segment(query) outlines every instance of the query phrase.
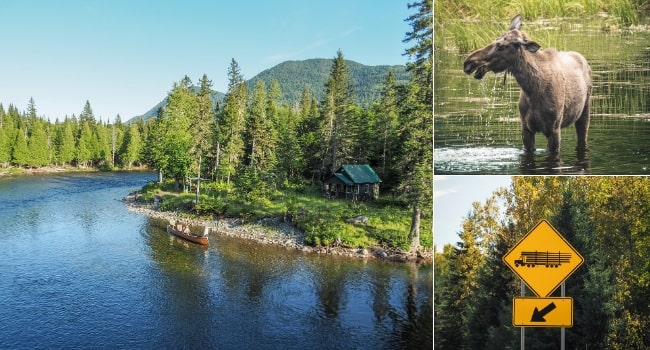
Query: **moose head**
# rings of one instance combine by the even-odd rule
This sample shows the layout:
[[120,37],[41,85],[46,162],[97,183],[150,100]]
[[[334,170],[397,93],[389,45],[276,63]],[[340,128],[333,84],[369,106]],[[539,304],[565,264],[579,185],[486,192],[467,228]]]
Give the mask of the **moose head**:
[[521,31],[522,23],[521,15],[517,15],[512,20],[510,26],[509,31],[486,46],[471,53],[466,59],[464,63],[464,72],[470,75],[473,71],[475,79],[482,79],[487,72],[491,71],[497,73],[508,70],[519,62],[518,57],[522,49],[534,53],[539,49],[540,45],[528,38],[526,34]]

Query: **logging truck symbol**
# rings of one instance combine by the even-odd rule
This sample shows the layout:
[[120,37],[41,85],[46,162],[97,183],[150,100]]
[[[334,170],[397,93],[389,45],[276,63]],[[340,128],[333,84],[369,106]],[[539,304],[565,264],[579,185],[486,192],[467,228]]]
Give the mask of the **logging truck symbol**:
[[515,267],[523,266],[527,267],[544,266],[548,268],[551,267],[558,267],[564,263],[570,263],[571,253],[567,253],[558,251],[557,252],[543,251],[536,251],[532,252],[528,251],[523,251],[520,256],[520,258],[514,261]]

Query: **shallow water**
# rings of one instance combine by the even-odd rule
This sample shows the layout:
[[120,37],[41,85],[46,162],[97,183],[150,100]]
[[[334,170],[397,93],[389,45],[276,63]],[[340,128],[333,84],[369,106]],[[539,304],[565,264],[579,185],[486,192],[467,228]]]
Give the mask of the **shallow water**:
[[154,178],[154,174],[98,173],[90,174],[27,176],[14,179],[0,179],[0,220],[4,228],[0,233],[0,343],[2,349],[77,348],[137,348],[142,349],[179,348],[208,348],[231,349],[247,348],[288,349],[321,348],[351,349],[368,348],[430,348],[432,341],[432,267],[372,261],[361,261],[304,254],[278,247],[265,246],[211,232],[208,248],[183,241],[167,234],[163,222],[128,211],[120,198]]
[[650,166],[650,48],[647,44],[650,40],[650,33],[645,25],[622,31],[602,31],[604,19],[569,20],[526,24],[526,30],[544,46],[581,52],[590,63],[594,85],[592,100],[592,113],[589,134],[589,148],[587,154],[577,154],[575,130],[572,126],[562,130],[561,159],[549,159],[546,149],[546,139],[539,133],[536,138],[536,153],[530,157],[524,156],[517,105],[520,88],[510,75],[504,82],[503,74],[488,73],[481,82],[462,72],[462,63],[466,55],[439,49],[435,54],[434,119],[434,169],[437,174],[647,174]]

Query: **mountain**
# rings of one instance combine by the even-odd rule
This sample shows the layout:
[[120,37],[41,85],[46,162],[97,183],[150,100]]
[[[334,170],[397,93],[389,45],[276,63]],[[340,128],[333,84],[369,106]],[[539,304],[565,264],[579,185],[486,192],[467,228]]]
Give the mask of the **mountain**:
[[[301,61],[286,61],[262,72],[247,81],[248,87],[251,92],[258,80],[263,80],[266,84],[267,88],[271,86],[272,80],[277,80],[282,91],[285,103],[291,106],[299,103],[305,87],[320,102],[325,93],[325,84],[330,74],[333,63],[333,59],[309,59]],[[356,97],[356,103],[361,106],[366,106],[379,99],[382,84],[391,69],[394,73],[397,84],[406,84],[410,78],[403,65],[393,65],[367,66],[351,60],[345,60],[350,72],[350,79],[353,83],[353,87]],[[160,107],[166,105],[166,98],[142,115],[134,117],[128,121],[131,122],[140,119],[145,120],[155,115]],[[213,102],[217,102],[221,105],[225,96],[223,92],[213,91],[212,96]],[[193,87],[197,92],[199,87]]]
[[[292,105],[299,102],[304,88],[306,88],[320,101],[325,93],[325,85],[330,75],[333,63],[333,59],[311,59],[300,61],[287,61],[279,64],[272,68],[263,71],[248,81],[249,90],[253,88],[258,80],[264,80],[268,88],[274,79],[278,81],[286,103]],[[350,79],[353,83],[353,89],[356,95],[356,103],[362,106],[366,106],[379,99],[382,85],[390,69],[394,72],[397,84],[403,84],[409,81],[410,77],[404,66],[394,65],[368,66],[346,59],[346,64],[350,72]]]

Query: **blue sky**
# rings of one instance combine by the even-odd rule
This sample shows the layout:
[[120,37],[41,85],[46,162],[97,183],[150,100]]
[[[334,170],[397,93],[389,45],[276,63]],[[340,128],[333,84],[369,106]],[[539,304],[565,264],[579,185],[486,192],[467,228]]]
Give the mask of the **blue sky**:
[[86,100],[90,101],[95,117],[112,120],[119,113],[123,121],[144,113],[164,98],[174,83],[187,75],[196,83],[205,72],[213,83],[213,89],[226,92],[227,70],[232,58],[237,61],[245,78],[249,78],[284,61],[317,58],[334,58],[340,48],[345,58],[367,65],[403,65],[410,59],[402,54],[411,44],[402,42],[410,26],[404,20],[416,10],[406,8],[409,1],[343,0],[306,1],[302,0],[245,1],[191,0],[168,1],[100,0],[0,0],[0,28],[2,48],[0,56],[0,101],[6,109],[10,103],[24,111],[31,96],[34,100],[38,115],[53,119],[81,113]]
[[511,176],[492,176],[460,175],[448,176],[436,175],[434,178],[434,243],[438,251],[441,251],[445,244],[454,244],[460,240],[458,234],[461,230],[462,221],[469,213],[472,207],[472,202],[479,202],[483,203],[497,189],[501,187],[509,188],[511,181]]

